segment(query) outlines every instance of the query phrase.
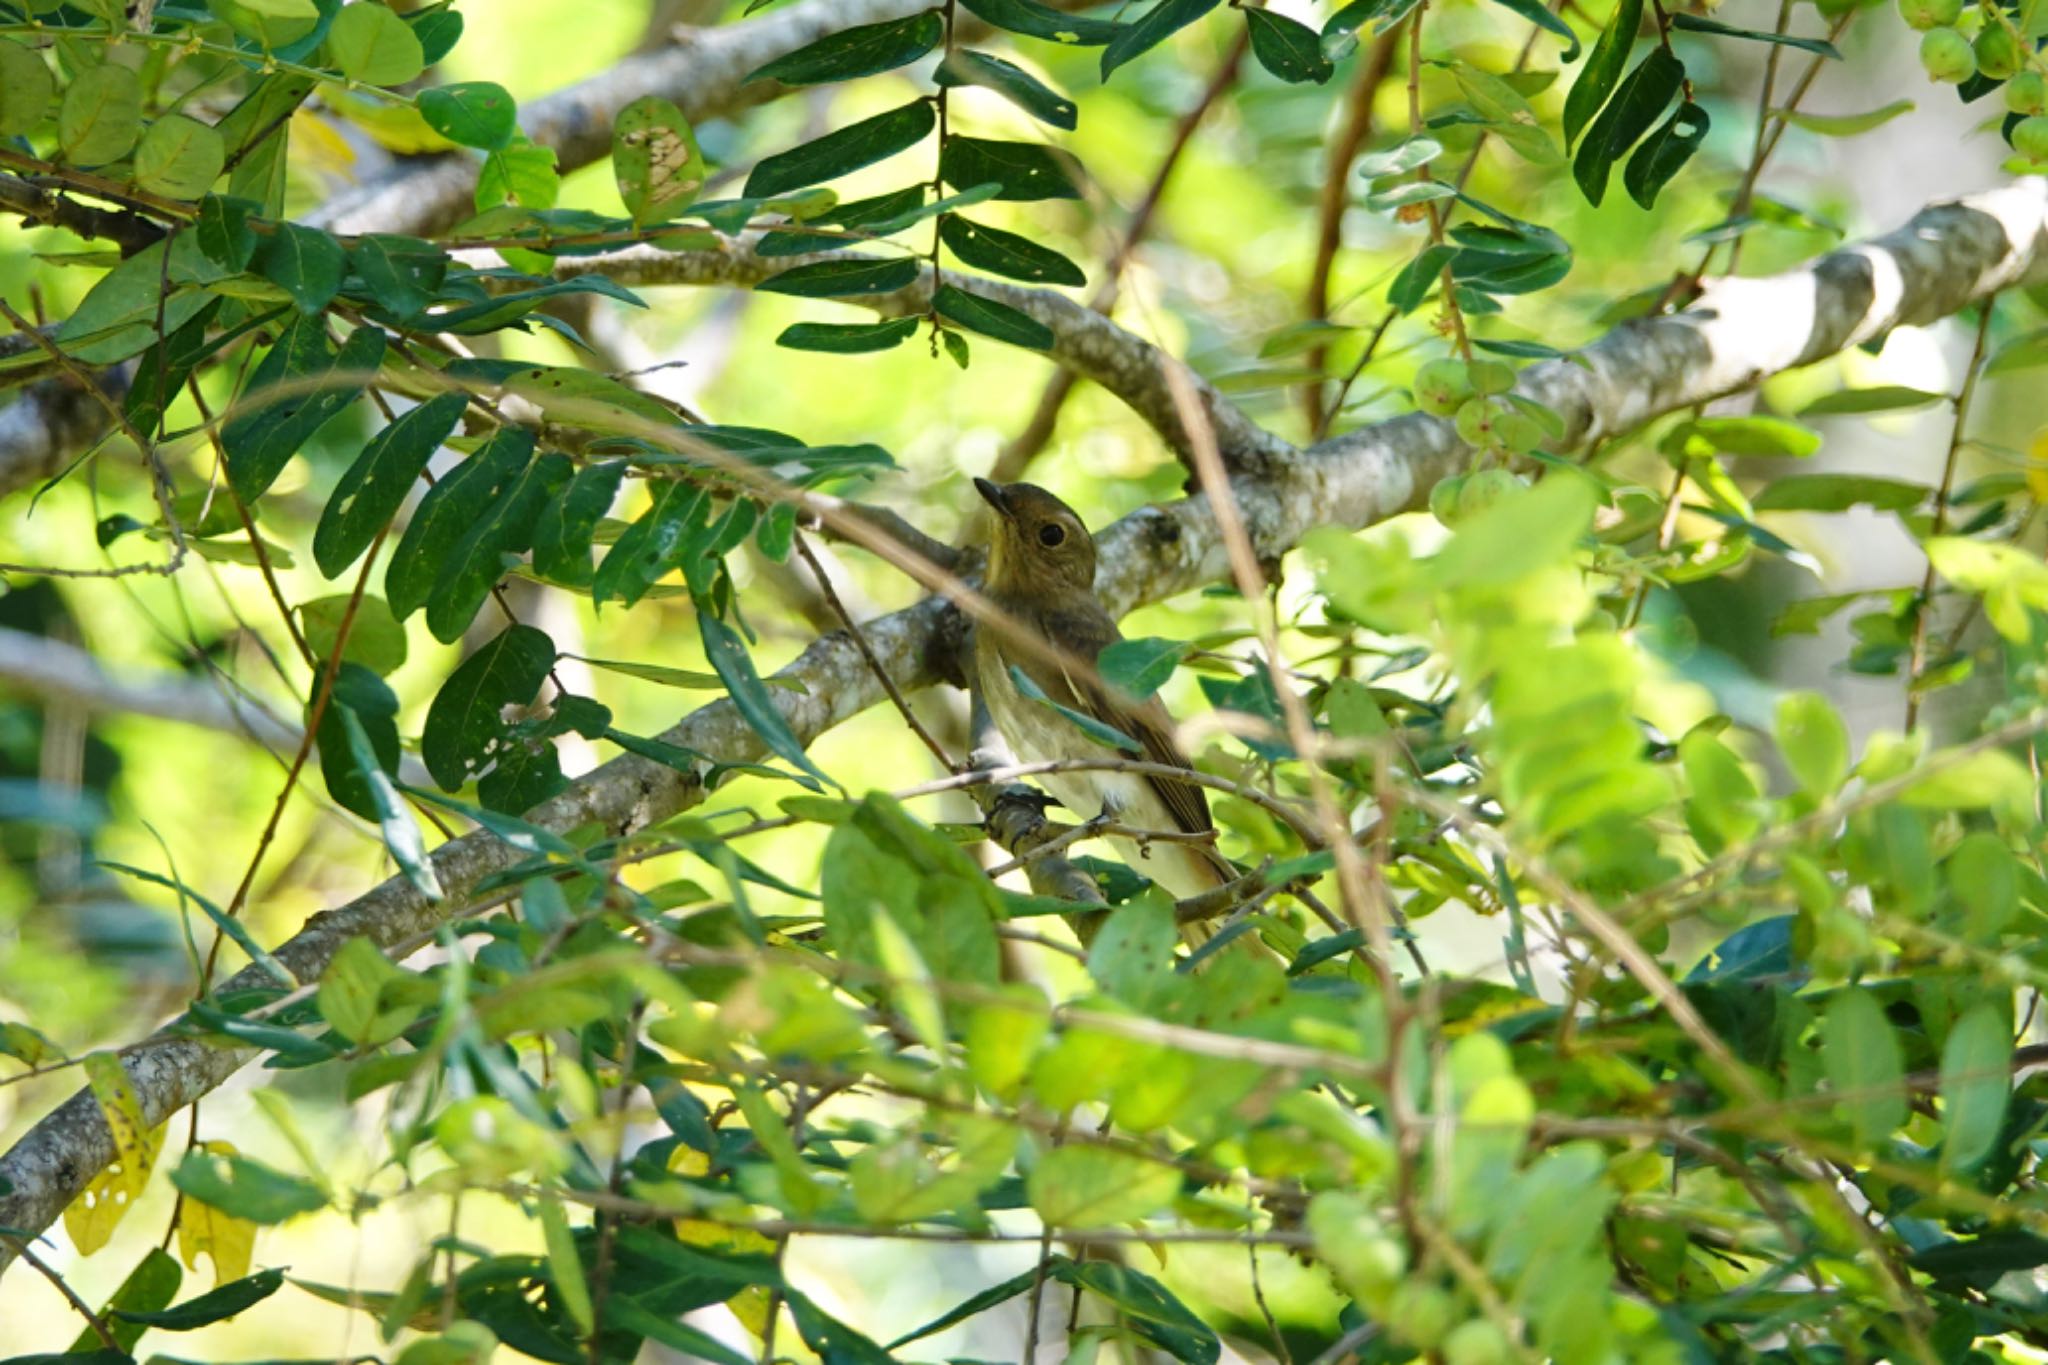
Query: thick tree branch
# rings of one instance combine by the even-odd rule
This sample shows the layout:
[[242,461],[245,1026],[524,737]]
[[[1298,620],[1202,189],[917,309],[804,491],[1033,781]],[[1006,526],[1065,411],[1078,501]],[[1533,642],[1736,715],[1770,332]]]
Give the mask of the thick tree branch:
[[[984,277],[941,271],[942,282],[1006,304],[1047,326],[1055,338],[1048,355],[1064,368],[1103,387],[1133,410],[1184,456],[1188,441],[1165,378],[1165,367],[1180,363],[1095,310],[1062,294]],[[594,273],[637,287],[676,285],[750,287],[793,267],[848,257],[843,251],[767,257],[755,254],[751,239],[726,240],[716,249],[669,252],[646,246],[561,261],[556,268],[559,276]],[[1257,425],[1211,386],[1189,374],[1219,448],[1234,471],[1257,472],[1276,468],[1292,459],[1293,446]],[[890,318],[928,312],[934,283],[928,271],[911,285],[888,294],[837,297],[833,302],[868,308]]]
[[[1906,323],[1926,323],[2035,274],[2048,262],[2048,185],[2034,181],[1926,211],[1901,231],[1772,278],[1727,282],[1685,315],[1626,324],[1588,349],[1589,371],[1563,362],[1533,367],[1524,387],[1560,408],[1567,422],[1566,449],[1629,429],[1651,418],[1740,388]],[[1421,505],[1435,480],[1462,466],[1468,454],[1443,421],[1411,415],[1338,437],[1231,485],[1260,557],[1276,557],[1318,525],[1364,526]],[[387,882],[342,908],[316,916],[274,954],[301,980],[313,980],[344,941],[360,934],[389,946],[458,914],[478,880],[526,856],[479,831],[446,844],[432,858],[447,899],[428,903],[403,878]],[[1117,614],[1227,575],[1223,541],[1203,496],[1133,513],[1101,532],[1098,589]],[[60,1105],[0,1160],[0,1225],[39,1231],[113,1158],[111,1138],[88,1092]],[[558,831],[593,821],[619,832],[636,829],[703,802],[702,780],[629,756],[607,762],[528,817]],[[884,698],[882,688],[851,638],[837,633],[818,640],[780,674],[804,686],[772,693],[796,733],[806,742]],[[863,625],[877,659],[904,691],[959,677],[960,616],[944,600],[930,599]],[[154,1124],[215,1088],[255,1054],[158,1037],[123,1053],[147,1118]],[[661,738],[728,761],[760,758],[764,748],[727,701],[696,710]],[[251,968],[228,988],[263,984],[262,974]]]

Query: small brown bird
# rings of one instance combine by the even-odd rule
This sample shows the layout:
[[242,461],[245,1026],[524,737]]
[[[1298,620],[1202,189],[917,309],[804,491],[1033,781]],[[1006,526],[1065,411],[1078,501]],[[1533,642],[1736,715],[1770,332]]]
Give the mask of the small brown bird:
[[[978,684],[994,723],[1020,762],[1130,758],[1182,768],[1193,767],[1175,742],[1173,720],[1157,696],[1136,704],[1074,665],[1092,665],[1103,649],[1123,637],[1095,593],[1096,550],[1092,537],[1075,513],[1053,494],[1033,485],[975,480],[976,489],[997,513],[983,592],[1013,624],[1008,632],[986,623],[978,626],[975,662]],[[1202,786],[1168,777],[1094,770],[1044,774],[1039,780],[1073,814],[1084,821],[1105,813],[1130,828],[1196,834],[1214,831]],[[1122,860],[1180,900],[1234,880],[1237,872],[1209,845],[1159,840],[1142,847],[1134,839],[1111,836]],[[1020,690],[1010,671],[1013,665],[1051,701],[1102,722],[1138,743],[1140,753],[1124,753]],[[1065,665],[1042,651],[1017,646],[1017,631],[1029,631],[1067,656]]]

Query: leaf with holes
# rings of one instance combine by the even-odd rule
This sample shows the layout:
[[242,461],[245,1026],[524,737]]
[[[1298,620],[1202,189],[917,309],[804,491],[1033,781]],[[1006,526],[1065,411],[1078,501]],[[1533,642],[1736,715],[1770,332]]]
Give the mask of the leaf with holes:
[[708,168],[689,122],[673,102],[650,94],[634,101],[618,113],[613,132],[613,163],[615,179],[628,212],[637,226],[669,222],[687,210],[707,180]]
[[515,624],[479,649],[449,676],[431,703],[422,734],[421,756],[430,774],[444,790],[455,791],[487,770],[503,750],[507,725],[502,715],[508,707],[524,707],[533,701],[556,658],[556,648],[546,633],[529,626]]
[[1068,163],[1052,148],[1039,144],[950,136],[940,156],[940,175],[945,182],[962,191],[993,183],[1002,186],[995,198],[1023,202],[1082,197],[1068,172]]
[[1101,46],[1113,40],[1124,26],[1115,22],[1069,15],[1035,0],[959,0],[963,7],[995,28],[1070,46]]
[[418,95],[417,108],[429,127],[459,145],[491,151],[508,145],[516,128],[516,102],[502,86],[489,81],[473,81],[425,90]]
[[940,220],[939,238],[962,263],[995,274],[1031,283],[1081,286],[1087,282],[1083,271],[1064,255],[1018,234],[978,224],[953,213]]
[[313,542],[314,561],[328,578],[335,577],[366,550],[390,522],[436,450],[452,432],[468,401],[463,393],[445,393],[403,413],[375,435],[340,479],[316,526]]
[[1262,67],[1277,78],[1290,83],[1325,83],[1333,73],[1335,67],[1323,50],[1321,35],[1298,21],[1266,10],[1244,9],[1252,53]]
[[1624,170],[1624,185],[1633,200],[1644,209],[1652,207],[1658,194],[1702,145],[1709,131],[1710,121],[1705,109],[1690,101],[1684,101],[1657,130],[1650,135],[1632,155]]
[[1077,127],[1077,111],[1073,101],[1053,90],[1027,71],[1004,59],[973,50],[961,49],[951,53],[938,65],[933,75],[934,82],[942,87],[977,86],[994,91],[1042,122],[1069,131]]

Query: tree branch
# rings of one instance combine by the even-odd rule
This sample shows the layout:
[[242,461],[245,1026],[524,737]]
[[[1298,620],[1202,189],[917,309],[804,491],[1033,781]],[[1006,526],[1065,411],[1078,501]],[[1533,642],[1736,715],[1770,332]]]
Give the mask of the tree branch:
[[[1165,367],[1182,364],[1102,314],[1062,294],[984,277],[943,271],[939,281],[1010,306],[1048,327],[1056,338],[1048,354],[1058,364],[1114,394],[1164,437],[1175,451],[1185,457],[1189,443],[1165,377]],[[674,285],[751,287],[795,266],[848,258],[846,251],[767,257],[756,255],[750,238],[726,240],[716,249],[670,252],[643,245],[600,255],[564,259],[556,267],[561,278],[594,273],[634,287]],[[1293,446],[1259,426],[1209,384],[1189,374],[1217,443],[1233,470],[1250,473],[1271,472],[1293,460]],[[887,294],[838,297],[832,301],[867,308],[889,317],[921,315],[929,311],[934,281],[926,271],[913,284]]]
[[[2048,257],[2048,185],[2032,181],[1921,212],[1905,229],[1775,277],[1722,282],[1685,315],[1626,323],[1586,351],[1590,370],[1555,361],[1528,370],[1523,388],[1558,408],[1567,423],[1563,450],[1627,430],[1659,415],[1754,384],[1904,324],[1929,322],[2041,271]],[[1237,476],[1231,488],[1262,559],[1277,556],[1318,525],[1364,526],[1422,505],[1433,482],[1463,465],[1468,453],[1444,421],[1409,415],[1340,436],[1260,472]],[[481,831],[444,844],[432,857],[447,899],[429,903],[402,878],[387,882],[345,906],[316,916],[274,953],[302,982],[314,979],[343,942],[360,934],[393,945],[464,911],[465,897],[481,878],[526,856]],[[1227,575],[1223,541],[1203,496],[1127,515],[1099,535],[1099,594],[1117,615]],[[62,1103],[0,1160],[0,1225],[39,1232],[114,1156],[110,1135],[89,1091]],[[703,802],[703,780],[629,755],[600,766],[527,817],[556,831],[595,821],[616,832],[634,830]],[[881,686],[853,641],[842,633],[822,637],[779,674],[804,686],[771,693],[796,734],[806,742],[884,698]],[[256,1053],[158,1036],[123,1053],[146,1118],[153,1125],[221,1084]],[[947,602],[930,598],[863,626],[876,658],[905,692],[959,675],[960,616]],[[728,762],[759,758],[764,749],[728,700],[695,711],[661,737]],[[252,968],[227,987],[259,985],[268,979]]]

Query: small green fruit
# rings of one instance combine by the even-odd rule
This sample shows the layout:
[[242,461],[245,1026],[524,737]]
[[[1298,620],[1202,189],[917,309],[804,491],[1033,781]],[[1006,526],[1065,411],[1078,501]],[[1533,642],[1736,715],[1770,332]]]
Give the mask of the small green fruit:
[[1515,373],[1511,367],[1498,361],[1479,360],[1473,362],[1470,369],[1473,388],[1480,394],[1490,395],[1506,393],[1514,387]]
[[2007,108],[2012,112],[2024,115],[2048,114],[2048,81],[2040,72],[2022,71],[2013,77],[2004,88],[2004,98]]
[[1899,0],[1899,9],[1902,17],[1911,28],[1924,31],[1940,27],[1952,26],[1961,15],[1963,0]]
[[1387,1315],[1389,1324],[1402,1341],[1426,1351],[1432,1349],[1446,1337],[1458,1315],[1456,1302],[1450,1293],[1436,1285],[1410,1279],[1395,1290]]
[[2011,142],[2015,149],[2023,155],[2034,161],[2048,161],[2048,117],[2036,116],[2024,118],[2012,129]]
[[1505,1365],[1514,1358],[1513,1346],[1503,1331],[1488,1319],[1474,1319],[1461,1324],[1443,1338],[1440,1349],[1445,1365]]
[[1441,480],[1432,488],[1429,499],[1429,509],[1432,515],[1447,528],[1455,525],[1460,517],[1465,490],[1471,476],[1454,475]]
[[1466,365],[1456,360],[1440,359],[1428,362],[1418,369],[1413,387],[1416,403],[1421,410],[1434,416],[1447,417],[1455,413],[1474,390]]
[[2003,23],[1992,22],[1978,35],[1973,46],[1977,68],[1985,76],[1994,80],[2004,80],[2016,74],[2024,64],[2024,53],[2017,38]]
[[1521,481],[1507,469],[1492,468],[1478,471],[1464,478],[1462,487],[1459,491],[1456,512],[1459,519],[1470,519],[1485,511],[1510,493],[1522,489]]
[[1923,36],[1919,54],[1923,67],[1930,78],[1940,82],[1960,83],[1968,79],[1976,70],[1975,55],[1968,40],[1955,28],[1939,27],[1927,31]]
[[1493,422],[1496,414],[1490,401],[1482,397],[1475,397],[1468,400],[1457,409],[1455,423],[1459,437],[1473,447],[1491,448],[1494,438]]

